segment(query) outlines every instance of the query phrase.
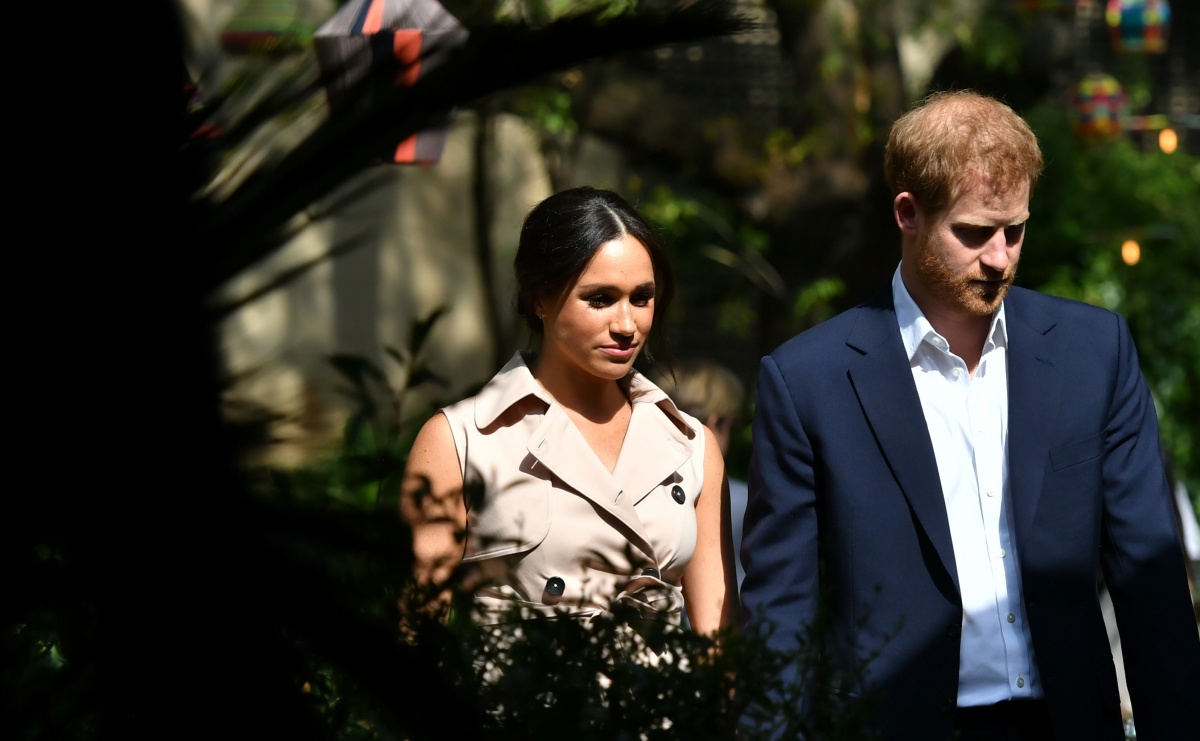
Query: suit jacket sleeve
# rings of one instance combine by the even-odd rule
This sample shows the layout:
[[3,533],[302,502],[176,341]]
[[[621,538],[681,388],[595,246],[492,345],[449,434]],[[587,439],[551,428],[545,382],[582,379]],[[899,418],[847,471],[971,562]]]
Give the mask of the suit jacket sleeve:
[[1195,706],[1200,697],[1200,641],[1188,596],[1181,547],[1161,457],[1156,416],[1150,393],[1140,372],[1135,347],[1125,320],[1118,317],[1116,325],[1119,359],[1105,436],[1103,469],[1104,505],[1101,539],[1103,571],[1112,597],[1122,642],[1126,673],[1139,737],[1148,741],[1185,738],[1195,732]]
[[[816,614],[818,589],[818,521],[813,448],[798,415],[797,404],[776,362],[770,356],[762,359],[757,385],[750,478],[741,554],[746,573],[742,588],[743,622],[747,628],[770,630],[769,646],[777,651],[791,653],[799,644],[799,633],[812,624]],[[787,679],[794,678],[795,665],[793,661]]]

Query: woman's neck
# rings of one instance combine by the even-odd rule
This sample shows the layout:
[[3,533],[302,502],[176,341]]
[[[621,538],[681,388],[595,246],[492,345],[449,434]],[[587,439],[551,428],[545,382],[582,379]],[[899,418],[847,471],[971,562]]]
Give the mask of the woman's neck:
[[618,413],[629,405],[628,397],[618,381],[597,377],[560,361],[553,357],[542,354],[535,359],[532,371],[534,377],[559,404],[590,421],[601,422],[613,419]]

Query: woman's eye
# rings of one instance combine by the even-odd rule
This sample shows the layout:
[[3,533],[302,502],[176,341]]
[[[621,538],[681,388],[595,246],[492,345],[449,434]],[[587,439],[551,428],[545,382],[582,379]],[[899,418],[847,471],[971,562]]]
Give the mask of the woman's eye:
[[589,305],[594,308],[601,308],[607,306],[611,303],[610,297],[602,294],[596,294],[588,297],[586,300]]
[[631,299],[632,303],[637,306],[647,306],[653,299],[655,294],[648,292],[643,293],[638,293],[633,295]]

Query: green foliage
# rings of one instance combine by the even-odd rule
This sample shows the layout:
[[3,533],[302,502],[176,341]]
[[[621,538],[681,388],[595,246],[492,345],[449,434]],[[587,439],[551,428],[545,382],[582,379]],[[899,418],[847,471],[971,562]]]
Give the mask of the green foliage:
[[844,292],[845,286],[843,280],[836,278],[821,278],[799,288],[796,293],[793,305],[793,317],[803,326],[814,326],[831,317],[834,312],[833,301]]
[[[1032,198],[1030,228],[1021,264],[1021,282],[1031,287],[1110,308],[1126,317],[1137,342],[1141,364],[1158,406],[1162,437],[1180,475],[1195,494],[1200,488],[1200,369],[1200,294],[1197,288],[1200,257],[1200,163],[1182,151],[1169,155],[1139,149],[1128,137],[1107,141],[1082,141],[1070,131],[1065,107],[1051,100],[1027,116],[1042,142],[1048,169]],[[1121,245],[1128,239],[1140,244],[1140,261],[1131,266],[1122,262]]]
[[1014,74],[1018,72],[1022,49],[1026,42],[1028,25],[1031,19],[1027,14],[1019,13],[1010,7],[991,8],[975,29],[960,23],[953,30],[955,36],[969,57],[979,62],[984,69]]
[[[26,616],[26,622],[6,627],[6,633],[0,639],[7,660],[2,670],[6,694],[2,706],[6,722],[14,729],[38,727],[44,738],[85,739],[90,737],[98,720],[98,714],[90,713],[81,717],[72,715],[66,710],[78,705],[91,684],[91,677],[84,662],[68,661],[67,653],[79,658],[68,645],[79,632],[79,620],[63,614],[48,610]],[[27,717],[15,709],[37,705],[39,697],[51,697],[50,708],[53,712],[46,717],[38,719]],[[27,732],[17,738],[37,738],[36,732]]]
[[[298,537],[289,530],[271,535],[290,552],[292,561],[304,563],[334,584],[343,607],[376,629],[376,637],[387,635],[395,642],[399,602],[410,594],[402,589],[403,577],[411,561],[409,534],[398,519],[400,479],[417,426],[401,416],[405,394],[414,388],[443,381],[427,369],[422,352],[428,333],[443,313],[442,309],[412,326],[410,348],[385,348],[385,355],[395,363],[399,386],[393,386],[385,372],[364,358],[341,353],[328,359],[343,381],[340,391],[355,404],[338,445],[331,455],[296,469],[260,468],[245,472],[252,491],[264,504],[317,528]],[[295,642],[303,661],[293,683],[304,704],[332,739],[351,741],[380,738],[379,728],[395,732],[407,727],[405,716],[396,717],[362,681],[363,675],[305,641]]]
[[780,159],[785,163],[791,166],[798,166],[804,163],[807,158],[815,152],[820,152],[825,143],[823,131],[819,129],[807,131],[803,136],[798,138],[792,128],[780,128],[772,132],[764,144],[765,155],[770,159]]
[[637,9],[637,0],[525,0],[521,2],[504,2],[492,3],[497,6],[495,16],[502,19],[518,18],[532,23],[545,23],[569,15],[595,13],[600,18],[607,18],[634,13]]
[[[782,279],[763,256],[769,244],[769,236],[746,221],[729,204],[711,194],[700,192],[683,195],[665,184],[652,187],[638,202],[639,209],[666,236],[677,281],[680,305],[704,304],[719,307],[717,323],[719,329],[737,337],[749,336],[756,318],[754,307],[749,302],[746,287],[754,288],[754,292],[781,298],[787,295],[788,290]],[[714,265],[725,274],[726,280],[713,280]],[[630,193],[636,199],[641,184],[636,182]]]
[[[684,629],[667,629],[662,622],[641,620],[635,612],[620,611],[585,622],[577,619],[535,619],[490,626],[466,626],[453,632],[459,639],[447,644],[442,666],[478,696],[489,720],[483,730],[490,735],[513,735],[527,739],[661,739],[696,738],[811,738],[826,741],[864,741],[875,737],[865,724],[870,700],[863,697],[864,663],[846,673],[822,659],[815,640],[805,639],[795,651],[785,655],[768,649],[764,635],[724,634],[718,643]],[[802,712],[801,691],[814,697],[832,698]],[[787,673],[788,664],[794,664],[799,673]]]
[[544,149],[549,151],[567,147],[578,133],[578,124],[571,110],[571,95],[568,89],[579,81],[581,74],[576,70],[558,76],[541,84],[527,85],[505,96],[505,107],[531,124],[541,135]]

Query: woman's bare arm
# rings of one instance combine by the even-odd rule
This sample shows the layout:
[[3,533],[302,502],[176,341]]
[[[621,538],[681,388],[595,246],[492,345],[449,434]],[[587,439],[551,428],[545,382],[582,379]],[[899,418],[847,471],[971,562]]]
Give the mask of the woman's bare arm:
[[689,620],[697,633],[707,635],[736,623],[738,607],[728,489],[722,454],[714,436],[708,428],[703,428],[706,435],[703,488],[696,504],[697,540],[695,552],[684,573],[682,585]]
[[400,510],[402,518],[411,529],[413,540],[415,577],[420,585],[445,585],[462,559],[467,515],[463,497],[463,479],[449,422],[443,414],[439,413],[428,420],[417,435],[410,452],[401,485]]

